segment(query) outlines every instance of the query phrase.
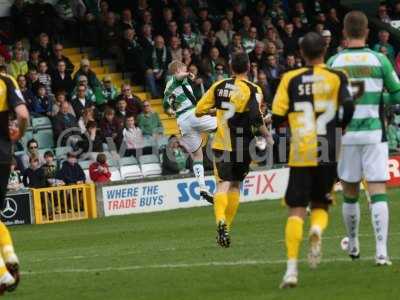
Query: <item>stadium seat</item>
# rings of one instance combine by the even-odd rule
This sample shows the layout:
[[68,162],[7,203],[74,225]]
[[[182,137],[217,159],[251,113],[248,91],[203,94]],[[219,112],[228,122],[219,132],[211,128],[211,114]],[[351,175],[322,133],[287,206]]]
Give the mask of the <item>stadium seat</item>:
[[65,158],[68,152],[72,151],[72,147],[68,146],[63,146],[65,147],[59,147],[55,148],[55,155],[57,159],[64,158]]
[[142,172],[138,164],[134,165],[125,165],[120,167],[120,171],[122,179],[126,179],[124,180],[131,179],[135,179],[142,178],[143,176]]
[[17,151],[15,152],[14,153],[15,158],[16,157],[22,156],[27,152],[23,151]]
[[52,126],[52,124],[49,118],[47,117],[33,117],[31,121],[31,124],[34,131],[35,131],[46,128],[51,128]]
[[160,149],[161,149],[165,148],[168,144],[168,142],[169,136],[164,136],[160,137],[157,141],[159,150]]
[[143,176],[147,177],[152,176],[157,176],[161,175],[162,172],[161,167],[158,156],[151,154],[153,155],[144,155],[139,158],[140,163]]
[[123,157],[119,160],[119,164],[120,166],[133,165],[138,165],[138,163],[137,159],[133,156],[128,156],[130,157]]
[[86,179],[85,182],[87,183],[91,183],[93,182],[90,177],[89,169],[85,169],[82,171],[84,171]]
[[121,174],[117,167],[112,167],[110,168],[111,176],[111,181],[117,181],[122,180]]
[[42,129],[44,130],[39,130],[37,133],[33,134],[33,138],[37,140],[38,144],[40,149],[51,148],[55,147],[54,146],[53,133],[52,129]]
[[81,160],[78,162],[82,169],[89,169],[89,167],[93,161],[87,160]]

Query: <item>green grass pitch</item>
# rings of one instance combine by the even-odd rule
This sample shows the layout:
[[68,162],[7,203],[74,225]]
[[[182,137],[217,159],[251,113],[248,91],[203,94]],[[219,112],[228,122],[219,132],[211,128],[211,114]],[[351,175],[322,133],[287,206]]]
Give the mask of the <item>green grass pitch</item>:
[[[13,227],[12,231],[23,272],[21,284],[16,292],[6,294],[5,299],[148,299],[152,300],[217,299],[241,300],[260,299],[336,299],[399,299],[398,286],[400,268],[400,202],[398,190],[390,190],[391,204],[390,253],[393,260],[393,267],[374,267],[374,240],[367,203],[362,200],[361,243],[361,261],[351,262],[340,248],[340,241],[344,234],[341,216],[341,205],[333,206],[329,226],[323,241],[323,262],[317,270],[310,270],[305,262],[301,262],[298,288],[290,290],[279,290],[278,286],[284,272],[285,258],[283,235],[286,218],[286,209],[282,207],[279,201],[265,201],[240,205],[232,235],[232,247],[228,249],[217,248],[215,241],[215,228],[212,207],[198,208],[139,215],[134,215],[60,224]],[[305,239],[302,248],[302,258],[305,258],[307,244]]]

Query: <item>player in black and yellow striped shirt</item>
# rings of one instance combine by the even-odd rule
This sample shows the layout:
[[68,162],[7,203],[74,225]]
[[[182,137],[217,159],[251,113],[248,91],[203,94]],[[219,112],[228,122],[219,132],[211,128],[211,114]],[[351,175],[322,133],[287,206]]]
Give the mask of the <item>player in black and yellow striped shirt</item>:
[[[285,232],[288,261],[286,273],[281,284],[282,288],[297,286],[297,264],[299,249],[303,233],[303,221],[306,215],[306,208],[311,202],[311,217],[309,262],[311,267],[316,267],[321,257],[321,236],[328,223],[328,208],[331,201],[329,196],[336,178],[336,142],[337,128],[346,125],[350,120],[354,110],[354,105],[346,75],[341,72],[327,68],[323,63],[326,50],[326,45],[323,38],[318,33],[308,33],[301,42],[300,47],[307,66],[287,73],[283,76],[272,106],[274,125],[278,126],[283,120],[287,119],[290,127],[291,137],[289,160],[290,172],[288,185],[285,198],[286,203],[289,207],[289,215]],[[339,113],[340,107],[343,107],[343,117]]]
[[247,80],[247,73],[250,67],[249,59],[246,53],[241,53],[233,55],[231,66],[235,76],[215,83],[211,87],[198,103],[195,112],[197,117],[208,114],[211,109],[216,109],[217,123],[217,129],[212,146],[214,154],[214,170],[217,181],[217,190],[214,196],[214,207],[217,226],[217,243],[223,247],[229,247],[230,240],[228,231],[230,228],[239,204],[240,192],[240,184],[248,173],[251,160],[250,146],[255,136],[253,132],[257,131],[264,136],[268,136],[268,130],[264,124],[260,109],[260,103],[262,99],[262,93],[261,88]]
[[[9,76],[1,74],[0,77],[0,204],[1,210],[5,210],[5,200],[12,156],[12,143],[20,139],[23,135],[29,120],[29,113],[26,107],[25,102],[17,84],[13,78]],[[15,290],[19,282],[19,262],[14,250],[12,240],[9,231],[3,222],[0,222],[0,295],[6,290],[11,291]],[[18,121],[18,128],[9,127],[9,122],[11,115],[15,115]]]

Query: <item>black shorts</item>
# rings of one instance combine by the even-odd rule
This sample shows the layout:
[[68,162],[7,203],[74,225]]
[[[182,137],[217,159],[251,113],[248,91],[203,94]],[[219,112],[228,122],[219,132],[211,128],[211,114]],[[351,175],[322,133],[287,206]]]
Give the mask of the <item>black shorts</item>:
[[319,204],[328,205],[332,202],[330,194],[337,179],[337,168],[336,164],[327,164],[314,167],[291,167],[290,170],[289,180],[285,198],[286,204],[290,207],[307,207],[311,201],[312,204]]
[[241,152],[233,152],[218,150],[213,149],[214,157],[214,173],[216,177],[217,181],[243,181],[249,172],[250,165],[251,161],[251,157],[249,151]]

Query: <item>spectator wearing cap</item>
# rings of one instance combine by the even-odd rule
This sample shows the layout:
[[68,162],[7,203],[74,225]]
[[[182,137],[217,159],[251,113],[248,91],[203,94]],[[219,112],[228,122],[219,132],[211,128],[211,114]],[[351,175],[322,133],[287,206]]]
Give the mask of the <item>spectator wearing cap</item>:
[[8,73],[16,79],[19,75],[25,75],[28,71],[28,66],[27,62],[23,58],[23,52],[20,50],[15,50],[14,53],[14,57],[9,64],[8,69]]
[[[58,112],[55,116],[53,120],[53,130],[55,138],[58,142],[59,136],[66,130],[72,128],[76,128],[78,127],[78,123],[76,118],[70,111],[71,106],[68,101],[65,100],[60,103],[60,107]],[[61,142],[65,141],[68,136],[65,136],[65,140],[61,141]]]
[[26,76],[22,75],[19,75],[17,78],[17,82],[24,99],[26,104],[29,111],[32,111],[33,109],[33,104],[35,96],[35,95],[27,86],[27,81]]
[[143,104],[143,112],[138,115],[137,119],[137,123],[142,132],[144,136],[147,136],[158,137],[163,134],[164,128],[163,130],[163,125],[157,112],[154,112],[151,106],[150,101],[144,101]]
[[243,38],[243,46],[247,54],[253,51],[256,46],[257,42],[258,42],[257,38],[258,32],[257,33],[257,28],[253,26],[250,27],[250,28],[247,36]]
[[32,104],[33,110],[31,111],[33,114],[42,115],[50,117],[52,116],[53,106],[53,102],[52,98],[47,95],[46,85],[40,84],[38,88],[37,95],[34,99],[33,103]]
[[86,178],[83,170],[77,161],[77,156],[75,153],[69,152],[67,155],[67,160],[63,162],[62,166],[57,175],[57,179],[61,180],[67,185],[77,184],[81,184],[85,182]]
[[378,37],[379,41],[378,43],[374,45],[373,50],[379,52],[382,47],[385,47],[387,52],[387,55],[389,59],[392,63],[395,61],[395,52],[394,48],[389,42],[390,37],[390,33],[386,30],[380,30],[379,33]]
[[73,79],[77,84],[79,80],[80,82],[80,76],[84,75],[85,76],[86,76],[88,86],[89,86],[91,90],[95,90],[99,85],[100,87],[100,83],[95,73],[91,70],[90,65],[90,61],[86,58],[85,58],[81,60],[81,61],[79,70],[76,72]]
[[[110,76],[106,75],[103,79],[102,81],[101,92],[103,101],[101,104],[98,100],[96,105],[101,106],[98,108],[102,111],[104,111],[106,103],[107,104],[114,106],[118,92],[116,88],[115,88],[113,84]],[[96,97],[97,101],[100,97]]]
[[38,75],[38,79],[40,83],[41,84],[45,86],[46,90],[48,96],[53,97],[54,97],[54,95],[52,91],[52,82],[51,77],[48,72],[48,67],[46,62],[45,61],[41,61],[39,64]]
[[127,106],[126,110],[128,114],[132,115],[136,118],[143,110],[143,104],[141,100],[135,95],[132,92],[132,87],[128,84],[123,84],[121,87],[121,93],[118,97],[118,100],[122,98],[126,100]]
[[107,158],[105,154],[100,152],[97,156],[96,160],[97,161],[92,163],[89,167],[89,171],[90,179],[95,183],[105,183],[110,181],[111,179],[111,173],[109,169],[109,165],[107,163]]
[[172,59],[171,54],[169,50],[165,44],[164,39],[161,35],[157,35],[155,39],[153,48],[148,54],[146,61],[146,66],[147,68],[145,77],[146,79],[146,88],[151,94],[153,98],[161,97],[161,91],[163,90],[168,70],[168,66]]
[[63,60],[58,60],[56,70],[52,72],[51,76],[52,90],[53,94],[55,94],[61,91],[65,91],[68,95],[70,95],[73,89],[74,85],[74,83],[71,76],[71,73],[67,71],[66,66],[66,62]]
[[327,52],[326,50],[325,60],[327,60],[331,57],[337,53],[336,50],[336,48],[332,46],[331,41],[332,43],[332,36],[330,31],[328,30],[324,30],[322,33],[322,35],[326,44]]
[[57,43],[53,45],[52,54],[49,59],[48,64],[49,62],[49,68],[51,72],[55,72],[57,70],[58,64],[62,60],[65,64],[65,72],[71,74],[74,72],[75,67],[71,61],[67,56],[63,55],[63,46],[61,43]]

